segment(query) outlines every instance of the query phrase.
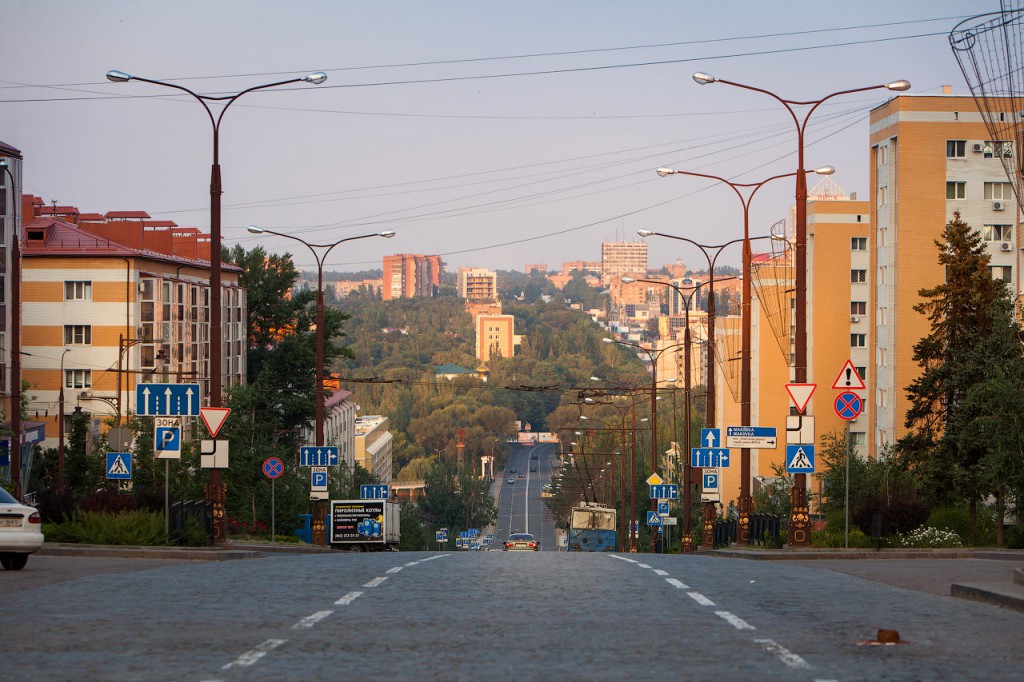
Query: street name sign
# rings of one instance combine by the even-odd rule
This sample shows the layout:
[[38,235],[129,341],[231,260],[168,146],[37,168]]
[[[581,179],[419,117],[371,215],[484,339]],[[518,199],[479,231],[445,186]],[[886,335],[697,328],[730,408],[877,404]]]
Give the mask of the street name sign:
[[200,416],[200,387],[198,383],[176,384],[155,384],[145,383],[136,385],[136,413],[141,416]]
[[763,449],[775,449],[777,445],[777,429],[773,427],[749,426],[727,426],[727,447],[732,448]]
[[730,466],[730,450],[725,448],[693,448],[691,451],[691,466],[699,468],[725,468]]
[[338,466],[339,460],[339,448],[336,446],[302,446],[300,449],[300,466]]

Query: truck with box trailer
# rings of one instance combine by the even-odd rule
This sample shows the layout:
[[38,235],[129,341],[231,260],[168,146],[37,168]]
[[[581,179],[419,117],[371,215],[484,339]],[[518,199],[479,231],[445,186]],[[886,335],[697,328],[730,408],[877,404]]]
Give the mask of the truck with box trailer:
[[400,504],[388,500],[369,499],[365,500],[330,500],[329,544],[335,549],[359,552],[392,550],[397,552],[400,539]]

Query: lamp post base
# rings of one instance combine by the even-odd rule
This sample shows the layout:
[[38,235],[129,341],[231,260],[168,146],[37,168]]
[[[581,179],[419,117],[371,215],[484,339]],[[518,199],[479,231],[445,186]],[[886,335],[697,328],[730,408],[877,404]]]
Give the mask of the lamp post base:
[[788,525],[788,543],[790,547],[805,547],[810,546],[810,519],[806,488],[798,484],[790,490],[791,508]]
[[324,546],[327,544],[326,531],[326,510],[322,500],[317,500],[314,505],[313,515],[311,523],[311,536],[312,544],[319,546]]
[[705,502],[703,505],[703,538],[702,545],[709,547],[714,547],[714,525],[716,514],[716,504],[713,502]]
[[692,553],[695,551],[694,538],[692,532],[687,531],[682,534],[681,543],[681,552],[684,554]]
[[750,528],[750,514],[752,513],[753,501],[750,495],[739,497],[738,504],[737,535],[737,544],[750,544],[749,530]]

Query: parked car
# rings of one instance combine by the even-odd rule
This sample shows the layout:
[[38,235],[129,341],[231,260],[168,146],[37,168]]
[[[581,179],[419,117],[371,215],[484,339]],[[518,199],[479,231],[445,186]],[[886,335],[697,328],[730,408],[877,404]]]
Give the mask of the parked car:
[[512,533],[504,544],[503,551],[514,551],[518,550],[531,551],[539,551],[538,544],[532,534],[526,533]]
[[0,565],[7,570],[21,570],[26,565],[28,556],[42,547],[44,538],[41,528],[41,516],[35,508],[20,503],[4,489],[0,488]]

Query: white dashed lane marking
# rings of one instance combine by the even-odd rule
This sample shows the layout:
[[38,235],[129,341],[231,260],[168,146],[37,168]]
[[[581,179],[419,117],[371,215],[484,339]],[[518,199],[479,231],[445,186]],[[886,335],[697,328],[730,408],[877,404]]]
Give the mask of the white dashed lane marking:
[[742,619],[727,611],[716,611],[715,614],[727,621],[737,629],[742,630],[755,630],[754,626],[750,625]]
[[793,653],[773,640],[769,639],[755,639],[754,642],[760,645],[767,651],[774,654],[788,666],[795,669],[810,669],[811,667],[803,658],[798,655]]
[[404,567],[400,566],[398,566],[387,570],[386,573],[389,574],[395,574],[403,570]]
[[294,625],[293,624],[292,629],[307,629],[312,627],[319,622],[333,613],[330,609],[323,611],[319,611],[304,618]]
[[363,585],[363,587],[370,588],[378,586],[384,582],[389,578],[386,577],[376,577],[367,583]]
[[288,640],[280,639],[270,639],[263,642],[255,648],[243,654],[233,661],[223,666],[223,669],[229,669],[237,667],[249,667],[255,663],[272,650],[285,643]]
[[662,570],[658,569],[654,569],[654,573],[660,576],[665,576],[669,575],[667,571]]
[[670,584],[679,589],[688,589],[688,586],[677,579],[673,578],[666,578],[666,582]]
[[348,593],[340,598],[334,603],[337,605],[346,605],[350,604],[357,598],[364,593],[361,591],[354,591]]
[[699,604],[703,606],[713,606],[716,604],[714,602],[706,597],[702,594],[698,592],[689,592],[688,595],[695,601]]

